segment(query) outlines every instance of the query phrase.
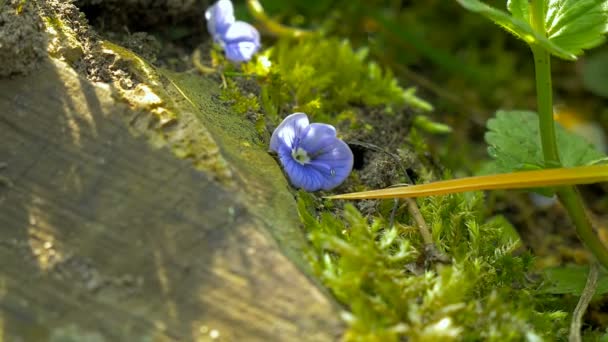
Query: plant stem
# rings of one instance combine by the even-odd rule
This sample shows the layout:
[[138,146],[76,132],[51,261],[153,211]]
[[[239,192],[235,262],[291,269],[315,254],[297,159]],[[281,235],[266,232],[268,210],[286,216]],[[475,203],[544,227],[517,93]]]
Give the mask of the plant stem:
[[530,11],[529,9],[530,17],[530,23],[533,29],[538,33],[542,35],[546,35],[546,32],[544,24],[545,12],[545,8],[544,4],[546,0],[529,0]]
[[562,187],[557,189],[558,196],[561,202],[567,211],[576,228],[576,231],[579,237],[603,267],[608,269],[608,250],[596,236],[593,230],[592,225],[586,213],[582,199],[579,193],[575,187]]
[[410,198],[409,197],[406,201],[410,215],[412,216],[418,227],[422,237],[425,245],[434,245],[432,235],[425,221],[415,200]]
[[557,142],[555,130],[555,124],[553,116],[552,81],[551,77],[550,56],[548,52],[539,46],[532,46],[532,50],[535,64],[536,79],[537,101],[541,140],[546,167],[559,167],[561,164],[558,152]]
[[579,342],[582,340],[581,335],[582,318],[587,309],[588,305],[596,291],[599,273],[599,265],[595,262],[591,262],[587,282],[576,307],[574,311],[570,327],[569,342]]
[[[535,66],[538,114],[542,147],[546,168],[552,168],[561,166],[558,150],[553,115],[552,84],[550,62],[550,54],[540,46],[532,44],[531,47],[534,58]],[[603,266],[608,269],[608,250],[595,235],[590,221],[587,216],[581,196],[574,187],[562,187],[557,189],[560,200],[567,211],[576,228],[578,236]],[[531,25],[538,34],[546,35],[544,24],[545,13],[544,0],[532,0],[530,3]]]
[[[559,167],[561,164],[558,153],[557,142],[555,131],[555,123],[553,117],[552,81],[551,74],[550,54],[541,46],[531,45],[535,66],[538,109],[541,139],[546,167]],[[541,35],[546,35],[544,23],[544,0],[532,0],[530,4],[531,24],[534,30]]]
[[316,32],[291,27],[283,25],[269,17],[264,10],[261,4],[258,0],[247,0],[247,6],[251,15],[260,23],[271,33],[279,37],[284,36],[294,38],[300,38],[313,35]]

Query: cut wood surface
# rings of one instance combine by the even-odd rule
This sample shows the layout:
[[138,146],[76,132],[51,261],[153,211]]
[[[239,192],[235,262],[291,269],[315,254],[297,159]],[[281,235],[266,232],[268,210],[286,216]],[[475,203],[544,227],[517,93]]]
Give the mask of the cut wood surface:
[[[0,80],[0,341],[191,341],[324,341],[337,339],[342,329],[334,303],[300,270],[283,252],[273,237],[278,226],[295,239],[294,245],[302,245],[303,239],[293,201],[284,179],[279,180],[284,188],[257,197],[255,207],[246,200],[251,195],[239,193],[255,185],[238,187],[254,181],[251,175],[244,181],[237,153],[229,154],[226,159],[235,173],[237,186],[226,186],[165,148],[154,148],[144,136],[135,137],[127,119],[134,116],[126,104],[116,103],[108,86],[89,83],[61,62],[49,60],[32,76]],[[267,155],[271,171],[258,170],[259,174],[276,179],[281,172]],[[260,178],[260,185],[270,181]],[[217,144],[222,154],[222,141]],[[298,249],[288,248],[293,255]]]

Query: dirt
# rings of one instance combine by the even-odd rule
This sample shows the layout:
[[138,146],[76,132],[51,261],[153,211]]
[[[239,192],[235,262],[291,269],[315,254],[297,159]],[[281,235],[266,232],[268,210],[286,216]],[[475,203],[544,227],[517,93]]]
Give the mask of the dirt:
[[158,56],[163,47],[158,39],[154,36],[145,32],[137,32],[135,33],[121,36],[118,40],[119,45],[131,50],[147,61],[153,64],[158,61]]
[[29,1],[13,0],[9,0],[0,7],[0,62],[0,77],[5,77],[15,75],[24,75],[29,73],[36,68],[39,63],[46,54],[46,48],[47,38],[44,31],[44,25],[36,10],[34,2]]
[[[100,33],[102,37],[132,49],[149,61],[170,69],[181,71],[191,68],[190,61],[190,55],[197,46],[208,39],[204,16],[205,10],[211,2],[206,0],[80,0],[75,3],[85,15],[92,27]],[[156,57],[151,56],[151,51]]]
[[[41,3],[42,13],[54,33],[51,37],[51,43],[49,47],[49,53],[53,56],[64,60],[80,74],[90,80],[96,82],[112,83],[120,85],[123,89],[133,89],[139,82],[136,76],[130,73],[122,61],[118,60],[115,54],[106,52],[102,45],[104,39],[107,35],[101,33],[89,24],[87,17],[73,2],[61,0],[49,0]],[[152,36],[145,33],[138,33],[130,34],[126,33],[122,35],[113,34],[110,40],[115,41],[131,49],[152,62],[156,60],[156,55],[161,48],[160,43]]]
[[89,14],[94,25],[98,24],[94,22],[99,20],[99,23],[113,24],[116,26],[106,26],[107,30],[124,25],[131,27],[157,27],[162,24],[170,22],[174,23],[184,18],[201,17],[211,1],[203,0],[78,0],[74,3],[85,12]]
[[[174,70],[181,71],[192,68],[190,57],[193,50],[208,38],[204,30],[204,10],[208,2],[191,0],[161,0],[103,1],[97,0],[81,1],[50,0],[39,2],[44,18],[51,18],[51,24],[57,26],[55,30],[65,30],[56,39],[59,51],[55,51],[82,75],[92,81],[119,84],[129,89],[138,82],[112,54],[104,53],[101,43],[106,40],[116,43],[131,50],[150,63]],[[66,36],[76,41],[77,48],[66,46],[69,40]]]
[[[344,184],[333,191],[340,193],[361,191],[361,184],[370,189],[380,189],[404,183],[412,184],[420,181],[419,176],[425,170],[430,171],[437,176],[441,175],[442,170],[438,169],[430,156],[419,156],[408,143],[408,139],[412,126],[413,113],[407,108],[388,116],[381,108],[360,108],[357,118],[360,126],[372,128],[370,129],[352,128],[345,123],[340,126],[338,130],[350,147],[354,155],[354,169],[356,176],[348,178]],[[355,201],[354,203],[361,212],[366,215],[378,214],[379,200]]]
[[90,28],[86,19],[72,2],[60,0],[49,0],[41,3],[42,14],[48,21],[55,35],[51,37],[50,51],[51,55],[64,60],[82,75],[95,82],[111,82],[113,79],[108,67],[111,62],[105,58],[101,52],[98,36],[95,31]]

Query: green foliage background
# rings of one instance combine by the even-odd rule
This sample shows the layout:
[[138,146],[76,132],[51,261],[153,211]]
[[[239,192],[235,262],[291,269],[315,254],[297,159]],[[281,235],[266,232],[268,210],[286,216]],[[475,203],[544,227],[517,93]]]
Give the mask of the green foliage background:
[[[247,105],[236,110],[244,115],[250,110],[265,112],[260,129],[277,124],[287,112],[304,111],[317,121],[339,124],[345,119],[356,121],[361,109],[381,108],[380,113],[389,120],[395,111],[427,112],[433,109],[445,115],[435,117],[456,126],[454,134],[441,141],[440,148],[426,143],[428,138],[412,131],[399,148],[414,148],[419,154],[434,153],[457,173],[477,171],[480,161],[487,158],[481,131],[497,107],[534,108],[533,64],[527,47],[487,22],[483,17],[466,12],[455,2],[432,0],[405,5],[400,1],[379,0],[366,2],[309,0],[277,1],[263,1],[267,10],[289,24],[322,30],[324,37],[301,41],[277,40],[261,55],[273,64],[269,69],[259,60],[243,66],[244,74],[256,76],[261,88],[260,99],[239,93],[236,83],[229,83],[223,98]],[[551,289],[575,288],[565,284],[578,281],[581,272],[556,272],[560,277],[543,277],[534,266],[534,257],[522,245],[517,231],[505,217],[493,214],[483,193],[464,194],[420,199],[418,203],[440,251],[452,257],[452,263],[441,263],[429,259],[415,224],[403,205],[399,205],[393,222],[390,216],[392,201],[379,203],[374,213],[364,215],[352,204],[326,201],[313,194],[298,192],[299,213],[312,246],[309,258],[317,275],[344,307],[343,317],[350,327],[344,338],[350,341],[400,341],[407,338],[416,341],[465,340],[515,341],[566,340],[569,312],[574,308],[571,297]],[[538,41],[562,58],[571,59],[583,49],[600,44],[603,30],[582,38],[577,30],[586,24],[571,13],[556,12],[549,37],[536,37],[527,25],[521,1],[489,1],[461,0],[461,4],[498,22],[519,38]],[[540,147],[534,140],[538,133],[534,112],[504,111],[489,121],[486,137],[494,161],[493,170],[503,172],[542,166]],[[601,154],[580,139],[560,128],[558,134],[565,164],[572,166],[593,162],[602,158]],[[598,7],[599,0],[584,0],[573,6],[578,10]],[[427,171],[420,182],[448,176]],[[598,338],[604,331],[589,329],[586,338]],[[421,81],[426,87],[421,91],[410,86]],[[571,70],[558,61],[555,70]]]

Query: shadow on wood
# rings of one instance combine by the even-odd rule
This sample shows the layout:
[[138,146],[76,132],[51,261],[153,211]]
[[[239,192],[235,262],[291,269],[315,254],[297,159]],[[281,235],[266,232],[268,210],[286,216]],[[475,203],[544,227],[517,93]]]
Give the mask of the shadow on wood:
[[[109,86],[93,84],[77,76],[73,70],[61,62],[50,60],[34,75],[0,82],[0,340],[57,340],[64,338],[99,341],[202,340],[333,340],[340,334],[341,326],[333,303],[285,256],[266,230],[275,214],[282,215],[281,224],[291,224],[290,229],[299,229],[294,204],[285,203],[292,211],[276,214],[270,205],[261,219],[263,201],[253,211],[238,192],[222,185],[166,149],[153,148],[145,138],[134,138],[126,121],[132,114],[126,105],[114,102]],[[285,187],[283,198],[290,198]]]

